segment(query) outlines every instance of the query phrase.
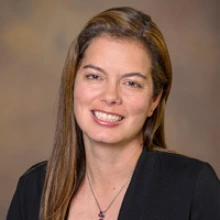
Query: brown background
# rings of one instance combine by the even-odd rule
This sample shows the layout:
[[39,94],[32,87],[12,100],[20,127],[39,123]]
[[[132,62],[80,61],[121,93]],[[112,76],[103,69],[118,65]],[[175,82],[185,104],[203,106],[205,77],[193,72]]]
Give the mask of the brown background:
[[95,14],[110,7],[117,6],[129,5],[149,13],[164,33],[170,52],[173,64],[174,76],[173,89],[168,104],[166,115],[167,138],[170,148],[191,156],[209,162],[220,177],[220,169],[219,160],[220,156],[219,141],[220,132],[219,121],[219,77],[217,67],[219,63],[219,29],[218,25],[219,15],[218,0],[134,0],[114,0],[107,2],[100,0],[91,1],[57,0],[50,1],[42,0],[35,1],[31,0],[1,0],[0,15],[0,142],[1,149],[0,158],[1,197],[0,208],[0,219],[4,219],[19,176],[31,165],[47,158],[51,149],[56,115],[57,92],[62,68],[69,45],[86,21]]

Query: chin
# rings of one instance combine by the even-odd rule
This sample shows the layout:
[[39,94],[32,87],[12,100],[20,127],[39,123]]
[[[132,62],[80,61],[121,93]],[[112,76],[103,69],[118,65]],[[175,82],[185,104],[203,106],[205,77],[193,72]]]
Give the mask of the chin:
[[91,142],[101,143],[106,144],[111,144],[113,145],[118,143],[121,142],[121,138],[116,137],[112,137],[112,135],[108,135],[98,134],[99,135],[95,134],[97,135],[85,135],[85,136],[84,140],[85,138],[87,139]]

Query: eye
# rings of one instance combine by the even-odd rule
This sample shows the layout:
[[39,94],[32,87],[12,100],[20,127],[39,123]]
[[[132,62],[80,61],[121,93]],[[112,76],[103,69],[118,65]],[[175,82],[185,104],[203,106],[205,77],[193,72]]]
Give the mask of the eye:
[[125,84],[132,87],[142,88],[142,86],[138,83],[134,81],[127,81]]
[[99,75],[93,74],[87,74],[86,77],[87,79],[96,80],[101,80],[101,77]]

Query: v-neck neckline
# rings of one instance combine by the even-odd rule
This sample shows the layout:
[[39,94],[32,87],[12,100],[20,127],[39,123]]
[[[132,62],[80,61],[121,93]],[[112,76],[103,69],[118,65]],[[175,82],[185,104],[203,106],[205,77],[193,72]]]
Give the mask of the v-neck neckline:
[[[156,160],[156,156],[155,152],[150,152],[144,147],[142,152],[139,158],[129,185],[124,197],[119,213],[118,218],[118,220],[125,220],[142,219],[142,217],[144,213],[144,209],[146,206],[146,198],[151,190],[150,190],[152,186],[153,180],[152,182],[153,177],[155,164]],[[145,201],[145,204],[142,203]]]
[[[156,155],[154,151],[150,151],[145,147],[143,147],[143,150],[138,160],[131,179],[120,208],[118,218],[117,220],[132,220],[136,219],[141,220],[143,215],[144,215],[145,210],[144,209],[146,206],[146,198],[151,190],[153,181],[152,182],[153,177],[155,164],[156,160]],[[69,206],[65,218],[65,220],[68,220]],[[138,190],[136,189],[145,189],[144,191]],[[145,201],[145,204],[142,203]]]

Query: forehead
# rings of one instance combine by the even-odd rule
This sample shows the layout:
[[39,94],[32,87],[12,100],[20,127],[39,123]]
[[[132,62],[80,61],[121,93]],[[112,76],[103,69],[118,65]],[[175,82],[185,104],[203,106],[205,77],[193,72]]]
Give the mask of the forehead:
[[146,47],[141,43],[137,41],[128,39],[115,37],[104,35],[105,36],[100,36],[93,39],[90,43],[84,54],[83,61],[82,59],[82,64],[89,64],[100,65],[104,68],[112,67],[121,69],[123,67],[124,69],[129,68],[135,69],[140,71],[148,71],[151,66],[151,58],[148,52]]

